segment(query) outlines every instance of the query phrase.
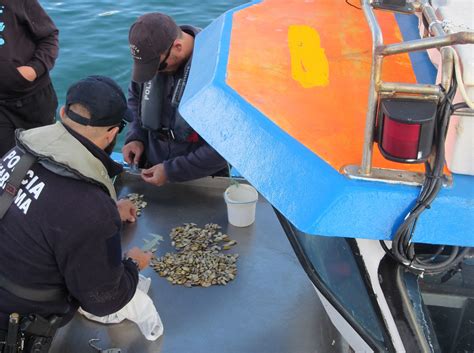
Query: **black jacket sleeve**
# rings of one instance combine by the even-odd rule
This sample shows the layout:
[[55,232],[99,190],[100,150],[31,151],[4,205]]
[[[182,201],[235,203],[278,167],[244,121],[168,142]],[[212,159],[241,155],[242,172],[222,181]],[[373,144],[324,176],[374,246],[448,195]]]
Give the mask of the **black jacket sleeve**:
[[58,56],[59,47],[58,38],[59,32],[52,20],[40,5],[37,0],[24,0],[24,20],[27,25],[36,44],[36,49],[33,56],[26,65],[33,67],[39,77],[52,69]]
[[227,163],[225,159],[208,144],[205,141],[199,148],[189,153],[163,162],[167,177],[170,182],[182,182],[196,179],[212,175],[221,170],[227,167]]
[[103,199],[89,199],[88,194],[81,197],[84,209],[81,214],[88,216],[88,222],[75,222],[71,219],[69,223],[74,224],[74,228],[69,228],[68,233],[61,235],[68,238],[62,242],[57,242],[58,246],[68,246],[63,249],[56,249],[57,260],[69,293],[79,302],[83,309],[97,316],[104,316],[116,312],[125,306],[131,299],[135,293],[138,282],[138,271],[135,265],[129,260],[122,260],[121,238],[120,234],[121,228],[121,221],[114,201],[107,197]]

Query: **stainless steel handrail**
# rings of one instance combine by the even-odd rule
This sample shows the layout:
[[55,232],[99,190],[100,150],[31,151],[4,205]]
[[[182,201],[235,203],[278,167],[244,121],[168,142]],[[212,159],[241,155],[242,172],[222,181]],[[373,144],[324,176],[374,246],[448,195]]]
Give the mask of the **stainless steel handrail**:
[[[454,69],[454,59],[453,55],[451,51],[444,47],[440,49],[442,61],[441,83],[445,90],[449,90],[450,87]],[[446,34],[441,23],[437,18],[435,12],[433,8],[427,4],[423,4],[421,8],[422,13],[428,24],[428,29],[430,33],[434,36],[441,36]]]
[[371,6],[368,0],[361,0],[361,5],[366,19],[370,26],[373,41],[372,48],[373,58],[372,56],[371,77],[367,110],[366,117],[366,123],[364,135],[364,143],[362,159],[362,164],[359,172],[363,175],[370,175],[372,162],[374,136],[375,118],[378,96],[376,86],[380,80],[383,61],[383,56],[377,53],[377,48],[383,45],[383,35]]
[[474,44],[474,32],[457,32],[459,33],[446,34],[442,36],[432,37],[398,43],[382,46],[376,48],[377,54],[385,56],[429,49],[436,48],[458,44]]
[[[392,92],[409,93],[423,95],[435,95],[439,97],[442,92],[431,85],[426,85],[402,83],[389,83],[381,81],[383,58],[391,55],[461,44],[474,44],[474,32],[461,32],[450,34],[446,34],[436,17],[433,8],[424,0],[414,1],[414,10],[423,13],[430,25],[431,37],[399,43],[386,45],[383,44],[383,36],[371,5],[372,0],[361,0],[361,6],[372,33],[373,44],[372,49],[372,56],[371,77],[365,127],[362,160],[358,173],[363,176],[370,176],[372,172],[372,162],[375,124],[376,120],[376,110],[378,102],[379,92]],[[452,54],[447,50],[441,49],[443,58],[442,67],[442,83],[445,90],[449,87],[453,72],[453,61]]]
[[393,82],[381,82],[378,87],[380,92],[386,92],[409,93],[414,93],[440,96],[441,92],[439,85],[425,84],[412,84]]

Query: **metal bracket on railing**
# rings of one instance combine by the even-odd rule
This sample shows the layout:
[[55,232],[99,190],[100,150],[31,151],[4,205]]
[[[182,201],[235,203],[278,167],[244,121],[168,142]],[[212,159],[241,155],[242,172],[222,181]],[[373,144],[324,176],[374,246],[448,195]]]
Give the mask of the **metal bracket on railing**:
[[[342,168],[341,172],[349,177],[349,178],[359,180],[365,180],[378,181],[393,184],[400,184],[414,186],[419,186],[423,184],[425,177],[424,173],[382,168],[373,168],[370,177],[359,175],[358,170],[359,166],[355,165],[349,165]],[[451,186],[453,181],[451,176],[445,175],[443,179],[443,186],[447,187]]]

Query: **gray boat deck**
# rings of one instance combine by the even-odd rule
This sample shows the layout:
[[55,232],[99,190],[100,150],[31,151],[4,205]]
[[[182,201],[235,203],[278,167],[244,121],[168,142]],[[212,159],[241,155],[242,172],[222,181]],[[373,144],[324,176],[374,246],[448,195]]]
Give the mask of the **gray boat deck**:
[[228,184],[228,179],[209,178],[187,183],[171,184],[158,188],[144,183],[136,176],[125,174],[116,182],[119,197],[132,192],[143,194],[148,203],[137,223],[124,226],[123,249],[144,245],[143,238],[149,238],[150,233],[160,234],[165,238],[158,249],[157,255],[173,252],[168,235],[172,228],[186,222],[192,222],[202,226],[210,222],[220,224],[224,231],[239,243],[228,251],[239,253],[237,278],[225,286],[197,287],[189,288],[173,285],[149,268],[142,273],[152,279],[149,295],[153,300],[164,324],[164,335],[155,342],[146,341],[134,323],[128,321],[113,325],[103,325],[92,322],[77,314],[72,322],[62,329],[55,339],[51,353],[82,353],[95,352],[87,345],[90,338],[102,339],[97,344],[104,348],[120,348],[123,353],[281,353],[339,352],[342,348],[341,338],[330,322],[309,279],[300,265],[270,205],[261,196],[257,206],[256,222],[248,228],[237,228],[228,224],[223,192]]

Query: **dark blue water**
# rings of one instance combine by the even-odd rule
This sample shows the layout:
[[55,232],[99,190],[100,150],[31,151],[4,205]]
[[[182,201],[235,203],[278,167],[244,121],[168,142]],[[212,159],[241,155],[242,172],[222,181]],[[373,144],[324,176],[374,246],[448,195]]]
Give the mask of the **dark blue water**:
[[159,11],[172,16],[178,24],[191,24],[203,28],[226,11],[247,2],[243,0],[211,0],[160,1],[144,0],[76,0],[58,1],[40,0],[42,5],[53,19],[60,31],[60,54],[52,73],[53,82],[57,92],[60,105],[64,104],[64,99],[67,88],[71,83],[88,75],[95,74],[107,75],[113,78],[125,89],[128,85],[131,73],[132,60],[129,53],[128,44],[128,34],[129,28],[136,18],[145,13]]

